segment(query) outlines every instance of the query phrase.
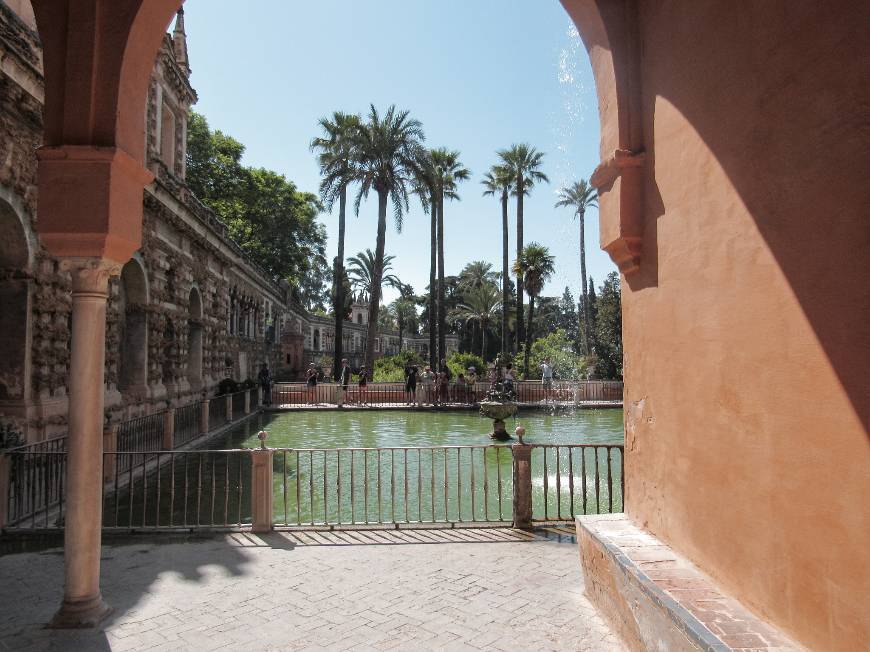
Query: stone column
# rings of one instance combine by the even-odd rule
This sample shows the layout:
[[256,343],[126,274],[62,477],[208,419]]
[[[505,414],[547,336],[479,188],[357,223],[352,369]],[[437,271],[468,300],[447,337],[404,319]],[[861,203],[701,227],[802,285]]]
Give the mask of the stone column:
[[511,447],[513,459],[513,527],[523,529],[531,529],[532,523],[532,489],[531,466],[531,453],[532,447],[524,444],[516,444]]
[[209,407],[210,401],[207,399],[201,402],[200,429],[200,434],[208,434],[210,425],[209,420]]
[[163,433],[163,439],[162,444],[163,450],[173,450],[174,446],[174,432],[175,410],[174,408],[169,408],[164,412]]
[[251,394],[251,390],[247,390],[245,393],[244,402],[244,414],[246,415],[250,414],[251,410],[251,400],[250,402]]
[[227,394],[225,398],[225,415],[227,424],[233,422],[233,407],[232,409],[233,394]]
[[106,306],[109,276],[120,274],[120,264],[100,258],[70,258],[62,261],[62,268],[72,273],[72,330],[69,381],[69,426],[67,460],[65,538],[65,584],[63,604],[50,625],[63,628],[94,626],[112,611],[103,601],[99,586],[102,515],[102,472]]
[[260,533],[272,531],[273,507],[273,484],[272,480],[273,468],[273,450],[266,448],[261,448],[252,451],[252,482],[251,487],[252,531]]

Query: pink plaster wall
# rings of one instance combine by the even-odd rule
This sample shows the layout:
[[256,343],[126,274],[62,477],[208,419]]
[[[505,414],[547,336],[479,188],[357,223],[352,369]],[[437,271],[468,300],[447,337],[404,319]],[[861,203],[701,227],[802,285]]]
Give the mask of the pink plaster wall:
[[865,30],[870,23],[870,5],[861,2],[819,3],[812,0],[755,3],[672,1],[638,3],[643,146],[646,152],[643,250],[640,270],[623,280],[626,397],[627,501],[629,516],[694,560],[746,604],[813,649],[855,650],[870,641],[870,506],[870,439],[867,422],[870,411],[870,228],[868,47]]

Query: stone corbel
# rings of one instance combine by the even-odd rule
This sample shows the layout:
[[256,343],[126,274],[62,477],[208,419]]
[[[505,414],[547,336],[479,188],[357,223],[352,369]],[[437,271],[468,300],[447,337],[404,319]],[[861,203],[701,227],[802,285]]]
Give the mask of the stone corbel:
[[39,215],[37,227],[42,243],[50,254],[60,259],[75,258],[109,259],[125,263],[141,245],[143,193],[144,186],[151,182],[154,176],[122,149],[113,147],[63,145],[59,146],[45,146],[37,150],[39,186]]
[[590,178],[590,183],[599,192],[600,238],[601,248],[607,252],[623,274],[631,274],[639,269],[641,255],[644,219],[643,214],[643,179],[644,153],[618,149],[598,166]]

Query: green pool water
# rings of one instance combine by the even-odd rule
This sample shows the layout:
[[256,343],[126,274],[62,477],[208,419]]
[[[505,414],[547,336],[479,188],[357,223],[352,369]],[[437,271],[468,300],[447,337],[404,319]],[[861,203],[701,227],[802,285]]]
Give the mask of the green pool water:
[[[258,447],[260,443],[255,436],[263,428],[269,433],[268,446],[275,448],[361,448],[466,445],[482,445],[492,443],[487,434],[491,429],[491,421],[472,411],[415,412],[346,410],[342,411],[310,411],[263,414],[235,428],[220,439],[209,443],[210,448]],[[525,441],[529,443],[552,444],[623,444],[623,414],[620,408],[551,413],[539,411],[522,412],[505,424],[510,433],[521,423],[526,429]]]
[[[417,522],[511,521],[512,514],[512,442],[503,445],[488,438],[491,422],[472,411],[323,411],[263,413],[202,444],[199,451],[179,454],[155,473],[131,474],[132,491],[115,492],[103,505],[108,524],[118,527],[215,526],[251,523],[251,454],[208,452],[259,447],[258,431],[268,431],[267,445],[273,449],[273,522],[277,525],[363,524]],[[568,519],[576,514],[622,511],[622,453],[614,447],[623,443],[623,415],[619,408],[550,413],[535,411],[521,413],[506,424],[509,432],[522,423],[528,444],[549,445],[531,448],[533,517],[540,520]],[[571,448],[577,444],[596,445],[600,448]]]

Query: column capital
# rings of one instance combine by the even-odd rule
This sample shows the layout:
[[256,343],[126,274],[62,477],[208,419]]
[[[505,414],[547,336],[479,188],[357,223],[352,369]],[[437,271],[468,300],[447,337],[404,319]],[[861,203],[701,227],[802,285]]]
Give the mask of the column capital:
[[108,282],[110,277],[119,275],[121,271],[121,264],[115,261],[103,258],[83,257],[72,257],[60,259],[60,270],[70,272],[72,278],[73,294],[91,294],[106,297],[108,292]]

